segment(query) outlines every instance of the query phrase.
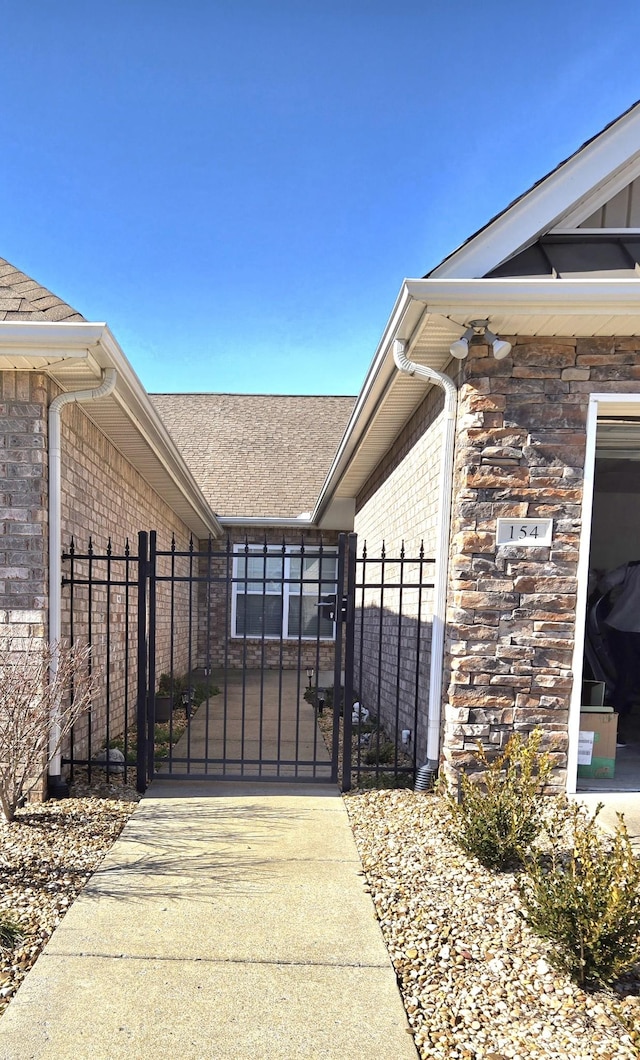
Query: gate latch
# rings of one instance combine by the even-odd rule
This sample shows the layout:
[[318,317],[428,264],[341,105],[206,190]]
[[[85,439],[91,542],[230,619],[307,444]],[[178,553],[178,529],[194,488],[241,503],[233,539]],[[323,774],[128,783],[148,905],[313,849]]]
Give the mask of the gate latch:
[[347,595],[338,597],[335,593],[321,597],[319,602],[316,604],[320,616],[333,622],[346,620],[347,612]]

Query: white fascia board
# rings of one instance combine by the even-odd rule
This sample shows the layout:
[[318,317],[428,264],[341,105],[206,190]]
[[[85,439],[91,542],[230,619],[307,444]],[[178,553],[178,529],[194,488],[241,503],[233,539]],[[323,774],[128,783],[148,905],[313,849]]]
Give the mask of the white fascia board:
[[512,314],[519,312],[526,316],[555,314],[570,317],[585,313],[607,317],[640,315],[640,279],[596,279],[572,280],[512,278],[504,279],[428,279],[405,279],[338,449],[319,495],[312,517],[313,523],[320,523],[338,484],[364,437],[382,399],[396,372],[392,349],[394,339],[405,339],[410,346],[428,324],[431,317],[452,317],[463,331],[465,320],[490,318],[492,313],[508,310]]
[[431,278],[460,277],[481,277],[524,248],[539,236],[562,222],[563,226],[580,223],[575,218],[587,218],[600,201],[605,201],[632,180],[640,170],[640,107],[636,106],[548,176],[432,271]]
[[42,369],[55,377],[55,365],[82,360],[97,379],[104,368],[115,368],[118,377],[113,396],[140,433],[152,452],[203,523],[214,536],[221,536],[222,529],[214,514],[208,506],[194,478],[152,403],[145,389],[106,323],[64,322],[35,322],[13,321],[0,323],[0,368],[3,354],[9,359],[13,356],[29,357],[34,364],[41,360]]
[[[220,523],[207,504],[185,461],[151,401],[145,389],[109,328],[105,325],[99,345],[108,358],[109,366],[115,368],[119,376],[114,396],[138,430],[151,450],[213,536],[218,537],[223,532]],[[98,361],[103,361],[98,351]]]
[[574,280],[513,278],[503,279],[430,279],[406,280],[404,287],[411,298],[421,303],[429,314],[462,316],[465,321],[477,314],[479,318],[489,317],[491,313],[507,310],[528,315],[550,313],[569,316],[583,313],[604,314],[608,316],[640,314],[640,280],[635,278],[615,279],[598,278]]
[[395,338],[410,339],[423,314],[423,309],[409,292],[407,285],[410,281],[404,281],[380,341],[341,441],[320,493],[311,517],[313,524],[319,523],[327,506],[331,500],[335,484],[351,460],[360,440],[366,432],[367,426],[386,391],[390,381],[397,371],[391,352],[392,344]]
[[76,356],[99,342],[104,331],[107,327],[106,323],[31,321],[2,321],[0,325],[0,346],[4,349],[13,349],[23,353],[30,348],[36,353],[46,355],[49,350],[56,350],[66,357]]
[[301,530],[315,528],[313,521],[309,518],[285,517],[270,517],[239,516],[218,516],[218,520],[222,528],[245,527],[287,529],[293,529],[297,528]]

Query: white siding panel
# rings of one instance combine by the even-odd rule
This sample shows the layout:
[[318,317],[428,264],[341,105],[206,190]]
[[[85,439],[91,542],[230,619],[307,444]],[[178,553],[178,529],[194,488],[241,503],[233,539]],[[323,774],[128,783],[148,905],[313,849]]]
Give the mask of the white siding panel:
[[636,179],[620,191],[577,226],[582,229],[611,229],[640,228],[640,180]]
[[604,208],[602,207],[597,210],[578,226],[580,228],[602,228],[604,223]]
[[634,181],[629,187],[629,193],[630,199],[629,203],[628,220],[629,227],[636,228],[640,228],[640,182]]
[[629,187],[623,189],[606,203],[604,211],[604,228],[623,228],[628,227],[628,209],[630,197]]

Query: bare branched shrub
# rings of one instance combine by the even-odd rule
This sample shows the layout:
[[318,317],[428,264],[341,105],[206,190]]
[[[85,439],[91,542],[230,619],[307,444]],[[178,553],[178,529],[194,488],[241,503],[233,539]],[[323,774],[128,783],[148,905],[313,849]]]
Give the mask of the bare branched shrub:
[[[76,721],[89,707],[93,692],[93,681],[89,669],[90,647],[79,644],[70,647],[61,643],[55,646],[39,641],[31,641],[24,650],[13,650],[10,637],[0,637],[0,808],[6,821],[12,821],[18,806],[39,783],[51,761],[59,751],[66,736]],[[55,657],[57,665],[52,676],[51,668]]]

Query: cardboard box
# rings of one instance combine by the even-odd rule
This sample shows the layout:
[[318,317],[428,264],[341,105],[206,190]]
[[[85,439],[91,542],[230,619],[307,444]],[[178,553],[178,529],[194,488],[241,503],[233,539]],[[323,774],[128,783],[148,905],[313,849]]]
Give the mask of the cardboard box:
[[580,734],[578,760],[578,777],[597,779],[612,779],[615,774],[615,763],[618,715],[614,713],[612,707],[583,705],[580,711]]
[[588,680],[583,680],[582,685],[582,692],[581,703],[585,706],[604,706],[604,700],[606,687],[604,682]]

